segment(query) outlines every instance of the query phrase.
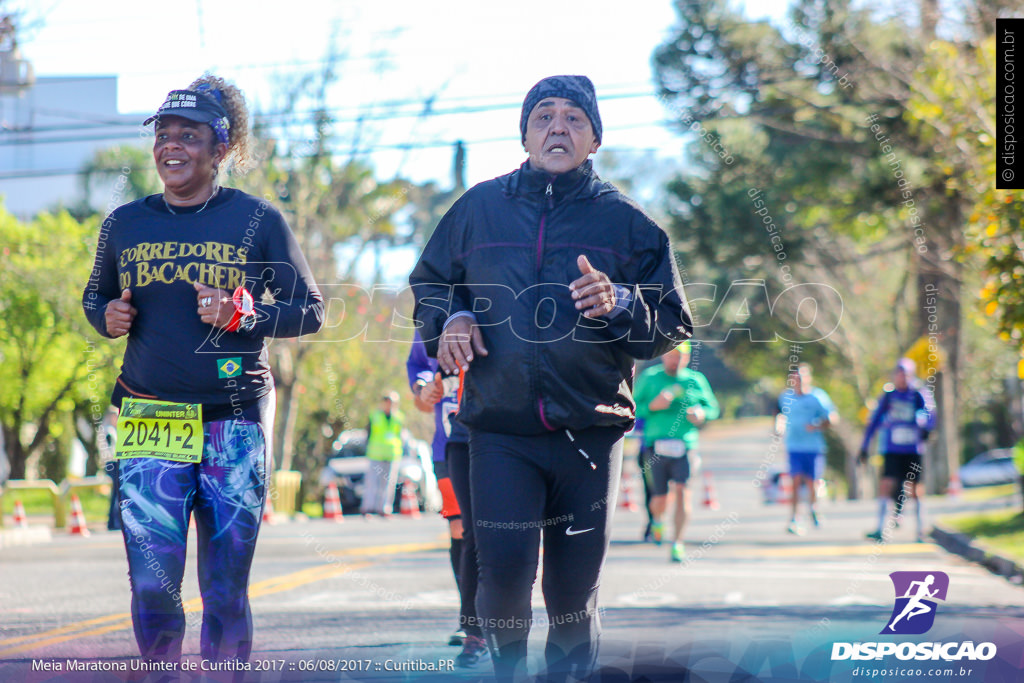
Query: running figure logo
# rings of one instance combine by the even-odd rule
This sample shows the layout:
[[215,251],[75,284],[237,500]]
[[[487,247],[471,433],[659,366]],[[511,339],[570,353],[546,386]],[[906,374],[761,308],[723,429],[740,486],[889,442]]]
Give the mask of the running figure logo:
[[880,634],[894,634],[913,635],[925,633],[933,626],[936,610],[936,600],[945,601],[950,580],[945,573],[937,571],[920,572],[902,571],[889,574],[894,586],[896,597],[892,613],[886,626]]

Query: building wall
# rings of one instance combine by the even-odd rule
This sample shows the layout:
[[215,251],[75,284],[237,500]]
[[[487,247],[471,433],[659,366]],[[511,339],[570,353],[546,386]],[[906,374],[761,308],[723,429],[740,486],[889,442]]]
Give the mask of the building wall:
[[[117,110],[117,79],[113,76],[90,77],[40,77],[30,86],[17,91],[8,90],[0,91],[0,192],[7,210],[20,217],[27,218],[43,210],[78,204],[85,198],[81,170],[99,149],[130,143],[149,146],[150,136],[140,125],[146,114],[121,115]],[[91,197],[92,205],[105,205],[103,197]]]

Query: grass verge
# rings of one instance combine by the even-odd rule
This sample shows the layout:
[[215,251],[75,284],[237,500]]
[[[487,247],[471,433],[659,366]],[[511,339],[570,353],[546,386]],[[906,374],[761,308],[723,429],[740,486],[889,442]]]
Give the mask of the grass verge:
[[1011,559],[1020,564],[1024,564],[1024,515],[1015,507],[1010,509],[979,513],[972,513],[945,517],[939,520],[940,524],[950,529],[972,536],[982,548]]
[[[53,519],[53,497],[48,491],[36,490],[7,490],[2,499],[2,510],[9,524],[13,515],[15,500],[21,500],[28,516],[47,515],[51,524]],[[101,522],[105,525],[109,509],[109,494],[87,489],[82,489],[75,492],[80,499],[87,522],[92,524]],[[70,521],[70,506],[68,512]]]

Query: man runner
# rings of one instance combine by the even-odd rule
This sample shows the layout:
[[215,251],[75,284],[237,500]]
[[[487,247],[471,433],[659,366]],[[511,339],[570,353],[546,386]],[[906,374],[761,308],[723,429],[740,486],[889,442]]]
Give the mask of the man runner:
[[584,76],[558,76],[542,79],[526,94],[519,127],[529,159],[515,172],[474,186],[458,200],[439,223],[410,277],[416,300],[414,315],[428,350],[448,374],[465,368],[464,400],[457,418],[469,428],[471,494],[480,573],[477,606],[499,681],[523,675],[532,614],[530,599],[543,529],[544,555],[543,590],[548,614],[547,675],[553,679],[589,677],[596,661],[598,636],[597,591],[609,539],[621,465],[623,435],[633,424],[635,407],[631,394],[634,359],[652,359],[688,339],[693,329],[667,235],[618,190],[597,177],[588,158],[600,146],[602,130],[593,83]]
[[662,356],[662,363],[647,369],[637,378],[635,399],[637,404],[637,415],[645,419],[644,442],[647,455],[644,475],[651,483],[652,536],[657,545],[661,543],[664,531],[663,516],[666,510],[670,483],[674,498],[674,520],[670,558],[674,562],[682,562],[685,553],[682,540],[687,520],[692,513],[692,497],[687,485],[693,467],[697,466],[698,429],[709,420],[716,419],[720,413],[719,406],[704,375],[687,367],[691,356],[691,344],[689,340]]
[[826,444],[823,431],[838,422],[838,415],[834,405],[826,392],[813,386],[812,369],[807,363],[801,363],[788,379],[789,388],[780,396],[776,418],[776,428],[778,432],[785,431],[790,470],[793,485],[791,518],[786,530],[793,535],[804,535],[805,529],[798,521],[797,512],[801,486],[807,486],[809,516],[814,527],[819,527],[822,522],[816,511],[816,497],[815,482],[824,475]]

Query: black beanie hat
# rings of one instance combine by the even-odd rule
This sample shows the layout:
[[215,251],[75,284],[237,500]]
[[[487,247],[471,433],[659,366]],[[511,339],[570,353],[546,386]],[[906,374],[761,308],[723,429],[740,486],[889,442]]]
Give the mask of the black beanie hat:
[[533,109],[542,99],[550,97],[562,97],[573,101],[584,111],[591,123],[597,143],[602,141],[602,126],[594,86],[588,77],[580,75],[561,75],[544,78],[531,88],[524,101],[521,114],[520,127],[524,144],[528,118]]

